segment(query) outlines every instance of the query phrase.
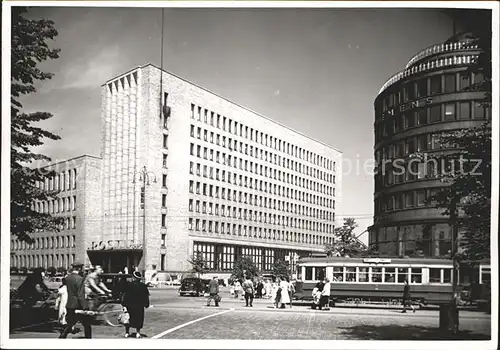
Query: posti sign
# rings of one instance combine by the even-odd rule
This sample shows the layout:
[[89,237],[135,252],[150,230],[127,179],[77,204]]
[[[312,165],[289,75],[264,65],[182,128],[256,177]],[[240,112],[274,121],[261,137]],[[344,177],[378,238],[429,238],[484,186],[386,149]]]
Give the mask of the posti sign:
[[111,250],[134,249],[142,249],[142,244],[138,243],[133,240],[109,240],[105,241],[97,241],[99,242],[91,241],[88,250]]
[[399,105],[398,107],[388,110],[386,113],[390,115],[394,115],[395,111],[396,108],[400,111],[398,112],[403,112],[410,109],[422,107],[429,105],[433,103],[433,101],[432,97],[429,97],[425,98],[414,101]]

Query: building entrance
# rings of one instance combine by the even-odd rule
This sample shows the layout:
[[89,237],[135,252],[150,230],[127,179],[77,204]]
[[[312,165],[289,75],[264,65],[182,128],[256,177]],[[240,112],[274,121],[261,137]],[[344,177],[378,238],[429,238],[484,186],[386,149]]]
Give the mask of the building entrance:
[[98,250],[100,251],[90,250],[87,251],[88,256],[92,265],[101,265],[105,272],[114,273],[123,272],[126,266],[128,269],[129,273],[132,273],[136,267],[138,267],[141,262],[142,256],[142,250],[136,249],[125,249],[121,250],[115,249],[110,250]]

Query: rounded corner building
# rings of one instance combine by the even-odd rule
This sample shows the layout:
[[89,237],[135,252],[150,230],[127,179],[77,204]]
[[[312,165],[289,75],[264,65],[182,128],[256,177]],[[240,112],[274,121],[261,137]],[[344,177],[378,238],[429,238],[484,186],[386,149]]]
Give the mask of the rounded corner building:
[[375,114],[375,142],[374,149],[377,168],[375,175],[374,206],[374,225],[370,227],[369,244],[377,249],[380,255],[406,256],[442,257],[450,254],[452,243],[452,231],[446,216],[442,215],[443,210],[426,204],[426,199],[444,185],[437,177],[437,166],[432,162],[412,162],[412,154],[438,152],[440,148],[438,140],[440,133],[477,126],[490,119],[491,111],[479,103],[484,97],[484,91],[474,91],[468,87],[483,80],[482,72],[472,72],[471,66],[476,60],[481,52],[476,39],[469,34],[458,34],[441,44],[431,46],[414,55],[403,70],[392,76],[382,87],[374,102]]

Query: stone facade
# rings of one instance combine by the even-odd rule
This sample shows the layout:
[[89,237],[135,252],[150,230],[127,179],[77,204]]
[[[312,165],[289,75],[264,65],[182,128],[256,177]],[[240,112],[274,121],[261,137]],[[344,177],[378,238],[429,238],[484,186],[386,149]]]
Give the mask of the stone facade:
[[51,164],[39,170],[42,172],[55,171],[57,175],[51,178],[46,178],[44,184],[38,182],[37,186],[49,190],[57,190],[61,191],[51,200],[34,204],[36,210],[47,212],[66,219],[64,224],[59,232],[38,232],[31,234],[35,241],[30,245],[12,238],[11,245],[11,266],[31,268],[40,267],[61,267],[68,268],[76,260],[87,263],[86,242],[92,239],[95,233],[99,231],[101,224],[101,208],[100,204],[101,186],[101,158],[86,155]]
[[[315,242],[304,243],[300,241],[282,240],[234,235],[195,232],[189,225],[190,220],[208,220],[209,214],[195,214],[189,210],[189,200],[194,198],[190,190],[190,162],[196,158],[190,155],[190,148],[193,138],[190,134],[191,125],[202,125],[191,118],[193,105],[209,111],[267,135],[280,138],[290,146],[315,155],[315,161],[307,163],[311,169],[310,180],[317,180],[320,168],[325,176],[317,185],[331,188],[331,194],[322,196],[334,200],[335,208],[329,208],[325,205],[312,205],[316,210],[327,209],[333,214],[341,204],[341,170],[341,153],[329,146],[316,141],[169,73],[164,72],[162,78],[160,69],[152,65],[145,65],[109,81],[102,87],[103,139],[103,211],[104,229],[102,233],[102,240],[132,238],[142,243],[143,211],[140,206],[140,194],[142,182],[138,180],[141,170],[145,166],[148,172],[149,184],[145,186],[146,224],[146,268],[179,272],[190,270],[188,258],[193,254],[193,242],[228,242],[246,246],[259,245],[271,247],[285,247],[306,252],[311,251],[322,251],[325,239],[332,237],[333,233],[314,235]],[[323,219],[324,226],[333,231],[335,219],[333,215],[328,219]],[[279,197],[285,202],[299,206],[301,200]],[[167,116],[161,110],[165,98],[171,114]],[[246,204],[237,204],[238,209],[251,210],[253,206]],[[205,123],[206,129],[230,135]],[[288,184],[283,188],[300,189],[300,185]],[[262,193],[271,200],[279,196],[270,193]],[[285,166],[276,166],[284,172],[294,173]],[[233,167],[219,165],[222,170],[233,171]],[[221,182],[210,181],[211,186],[225,185]],[[233,152],[238,158],[251,159]],[[292,161],[298,157],[287,156]],[[231,218],[230,223],[239,222]],[[259,227],[270,227],[259,223]],[[274,152],[283,156],[284,152]],[[327,179],[326,174],[334,176]],[[320,161],[325,165],[321,169]],[[291,222],[293,215],[288,215]]]

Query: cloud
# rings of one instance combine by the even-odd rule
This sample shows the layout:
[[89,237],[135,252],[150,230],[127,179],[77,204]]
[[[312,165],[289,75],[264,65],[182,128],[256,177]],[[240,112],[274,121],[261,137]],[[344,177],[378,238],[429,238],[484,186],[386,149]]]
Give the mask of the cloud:
[[101,51],[88,59],[82,61],[71,65],[62,70],[63,79],[61,84],[56,88],[65,89],[70,88],[77,89],[94,88],[102,84],[109,79],[114,76],[114,72],[119,69],[120,55],[120,50],[118,46],[112,46]]

